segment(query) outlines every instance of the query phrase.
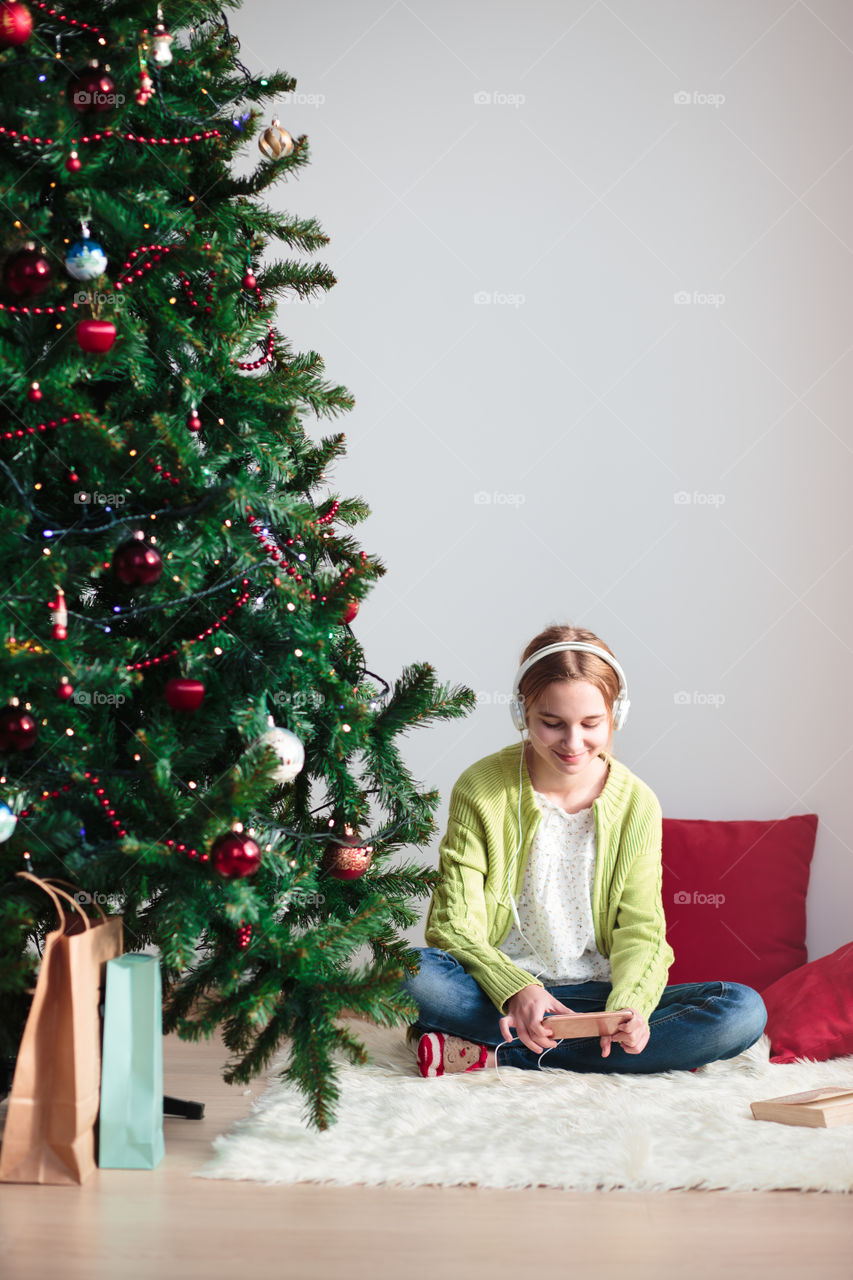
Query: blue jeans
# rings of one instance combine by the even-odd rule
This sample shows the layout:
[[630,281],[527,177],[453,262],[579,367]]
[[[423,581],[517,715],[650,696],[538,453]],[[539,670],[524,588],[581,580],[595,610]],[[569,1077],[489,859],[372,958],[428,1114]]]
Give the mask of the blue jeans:
[[[459,962],[442,949],[414,948],[421,956],[420,970],[401,984],[420,1008],[416,1027],[420,1032],[441,1031],[493,1047],[503,1045],[497,1056],[497,1065],[533,1069],[543,1066],[582,1072],[649,1073],[692,1069],[717,1060],[735,1057],[756,1042],[763,1033],[768,1012],[759,993],[747,986],[730,982],[685,983],[667,986],[648,1020],[651,1036],[640,1054],[630,1054],[613,1041],[609,1057],[602,1057],[599,1036],[562,1041],[540,1055],[517,1040],[505,1041],[499,1028],[500,1012]],[[612,988],[607,981],[592,981],[578,984],[547,985],[546,990],[575,1012],[602,1011]]]

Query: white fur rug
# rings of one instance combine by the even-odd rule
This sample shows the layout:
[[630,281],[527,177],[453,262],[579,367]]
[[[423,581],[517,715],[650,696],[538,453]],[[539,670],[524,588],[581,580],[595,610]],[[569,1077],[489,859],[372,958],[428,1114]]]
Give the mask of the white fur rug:
[[[500,1079],[493,1068],[425,1080],[419,1076],[413,1051],[405,1044],[403,1028],[386,1029],[360,1020],[348,1024],[370,1053],[370,1063],[355,1067],[339,1054],[337,1121],[323,1132],[307,1128],[305,1099],[292,1087],[277,1080],[253,1103],[252,1114],[214,1142],[215,1156],[194,1176],[276,1183],[308,1182],[403,1186],[472,1184],[497,1188],[555,1187],[569,1190],[622,1189],[649,1191],[684,1189],[853,1191],[853,1125],[818,1130],[753,1120],[749,1102],[831,1084],[853,1088],[853,1056],[820,1063],[770,1064],[767,1036],[737,1058],[710,1064],[695,1073],[676,1071],[643,1076],[576,1073],[545,1066],[537,1071],[500,1067]],[[290,1061],[287,1049],[275,1064],[279,1070]]]

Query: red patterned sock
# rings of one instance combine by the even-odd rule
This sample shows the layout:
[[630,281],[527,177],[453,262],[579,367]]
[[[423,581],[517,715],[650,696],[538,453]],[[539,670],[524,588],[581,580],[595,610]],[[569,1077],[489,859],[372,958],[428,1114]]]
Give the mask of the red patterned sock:
[[418,1063],[420,1074],[425,1078],[478,1069],[485,1067],[489,1047],[459,1037],[439,1032],[429,1032],[421,1036],[418,1045]]

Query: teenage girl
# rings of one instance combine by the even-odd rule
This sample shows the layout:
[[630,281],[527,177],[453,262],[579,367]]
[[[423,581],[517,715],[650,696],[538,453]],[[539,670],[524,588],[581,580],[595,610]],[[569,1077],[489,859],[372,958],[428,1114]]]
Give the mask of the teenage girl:
[[[661,894],[662,812],[654,792],[610,753],[613,730],[623,725],[629,704],[624,674],[608,647],[594,633],[570,626],[551,626],[530,641],[523,653],[510,710],[522,739],[466,768],[452,789],[447,830],[440,844],[439,881],[428,908],[419,970],[402,984],[418,1005],[418,1020],[408,1031],[423,1077],[476,1069],[505,1065],[528,1069],[544,1065],[577,1071],[656,1072],[691,1069],[741,1053],[762,1035],[768,1015],[760,995],[749,986],[721,981],[666,985],[674,954],[668,943]],[[546,1014],[616,1010],[625,1016],[613,1035],[558,1040],[549,1028]]]

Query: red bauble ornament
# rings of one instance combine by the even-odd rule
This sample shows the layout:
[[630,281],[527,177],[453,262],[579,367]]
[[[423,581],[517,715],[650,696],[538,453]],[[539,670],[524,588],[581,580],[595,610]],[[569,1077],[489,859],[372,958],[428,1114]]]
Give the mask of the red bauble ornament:
[[74,689],[67,677],[63,676],[56,691],[57,696],[62,700],[66,700],[72,696]]
[[32,32],[33,22],[31,13],[24,5],[13,0],[6,0],[0,7],[0,48],[4,49],[21,45],[27,42]]
[[321,865],[322,871],[338,880],[353,880],[362,877],[372,863],[373,846],[362,844],[357,836],[343,837],[338,844],[328,846]]
[[217,838],[212,845],[212,852],[214,864],[217,871],[223,878],[243,878],[255,874],[261,863],[261,851],[256,842],[250,837],[231,831]]
[[119,580],[126,585],[151,585],[159,580],[163,571],[163,563],[159,553],[153,546],[146,544],[143,540],[144,535],[140,534],[120,545],[113,555],[112,568]]
[[205,693],[205,685],[200,681],[181,677],[177,677],[168,681],[165,688],[165,696],[170,707],[180,710],[195,711],[202,703]]
[[97,352],[101,353],[110,350],[115,340],[117,332],[115,325],[108,321],[89,319],[78,321],[76,328],[76,338],[81,349],[86,352]]
[[72,172],[80,171],[82,164],[76,151],[72,151],[67,158],[65,162],[65,167],[67,171]]
[[43,396],[39,383],[37,381],[32,383],[27,392],[27,399],[33,402],[37,402],[41,400]]
[[202,423],[197,411],[193,410],[190,414],[187,420],[187,427],[189,431],[196,433],[202,429]]
[[0,711],[0,751],[24,751],[33,745],[37,737],[37,726],[34,717],[17,706],[7,706]]
[[359,601],[354,599],[347,602],[347,607],[343,617],[342,621],[347,624],[353,620],[358,615]]
[[28,298],[33,297],[44,291],[52,281],[52,269],[46,257],[31,243],[24,248],[13,253],[7,258],[3,272],[3,281],[4,289],[18,298]]
[[101,114],[113,111],[117,103],[116,85],[112,77],[99,68],[97,61],[93,61],[86,69],[71,80],[67,89],[67,96],[72,106],[81,114]]
[[242,280],[242,285],[247,289],[252,289],[256,288],[257,282],[255,277],[251,271],[247,270]]

